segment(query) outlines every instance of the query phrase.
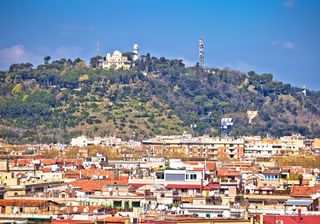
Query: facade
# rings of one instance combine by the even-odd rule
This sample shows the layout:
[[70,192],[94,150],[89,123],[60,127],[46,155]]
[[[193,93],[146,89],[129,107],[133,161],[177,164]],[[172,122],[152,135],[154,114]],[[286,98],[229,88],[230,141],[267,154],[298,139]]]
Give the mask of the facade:
[[[275,220],[288,222],[281,217],[297,215],[298,210],[302,211],[301,224],[308,215],[320,215],[319,207],[320,197],[320,171],[317,163],[313,168],[293,165],[285,166],[275,162],[278,156],[292,155],[290,149],[283,144],[297,145],[297,153],[303,154],[300,149],[303,145],[299,136],[298,142],[290,137],[277,140],[265,140],[258,138],[245,139],[215,138],[206,136],[196,137],[189,135],[177,135],[173,136],[158,136],[143,142],[143,147],[126,148],[124,152],[115,145],[119,157],[113,158],[98,153],[78,154],[77,158],[63,158],[45,159],[41,157],[41,150],[31,155],[11,155],[0,161],[0,218],[10,223],[24,221],[28,218],[47,219],[54,223],[121,223],[122,218],[125,223],[232,223],[259,223],[259,215],[267,221],[269,216],[273,216],[270,223]],[[108,138],[88,138],[81,136],[72,143],[81,146],[87,146],[93,144],[110,144]],[[120,159],[123,154],[136,154],[141,151],[141,157],[135,157]],[[247,158],[243,156],[246,152],[248,144],[253,144],[248,149],[252,157]],[[170,153],[174,159],[169,159],[164,156],[152,157],[156,155],[167,155]],[[178,159],[177,155],[183,151],[185,158]],[[90,150],[89,146],[78,150]]]
[[216,160],[221,159],[239,159],[243,157],[244,151],[244,139],[222,138],[214,138],[206,136],[197,137],[193,137],[187,133],[183,135],[167,136],[156,136],[155,138],[142,141],[142,145],[148,149],[151,154],[162,155],[165,153],[168,154],[173,154],[181,152],[190,158],[196,158]]
[[103,62],[103,68],[106,69],[112,69],[110,68],[117,69],[128,69],[131,67],[131,63],[128,59],[128,57],[121,55],[123,54],[119,51],[117,50],[111,55],[112,54],[108,53],[104,61]]
[[282,154],[281,153],[282,148],[282,144],[279,140],[275,140],[264,139],[260,140],[257,140],[247,141],[245,147],[245,151],[244,156],[247,157],[269,157]]
[[113,146],[117,146],[121,144],[122,142],[123,141],[119,138],[113,137],[101,137],[87,138],[87,137],[83,135],[75,138],[73,138],[71,140],[71,146],[75,146],[82,147],[92,145],[98,145]]

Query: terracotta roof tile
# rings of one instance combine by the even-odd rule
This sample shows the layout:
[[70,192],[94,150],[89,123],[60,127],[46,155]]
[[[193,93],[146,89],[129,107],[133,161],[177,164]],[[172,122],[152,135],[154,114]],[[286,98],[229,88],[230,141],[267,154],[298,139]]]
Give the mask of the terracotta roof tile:
[[295,184],[292,188],[291,192],[291,196],[306,196],[310,197],[313,194],[320,193],[320,185],[312,186],[295,186]]
[[126,176],[119,176],[119,179],[115,180],[114,179],[100,180],[76,180],[69,183],[71,185],[79,187],[85,192],[87,193],[97,191],[102,191],[105,187],[106,185],[111,184],[128,184],[128,177]]
[[57,203],[50,200],[45,200],[27,199],[1,199],[0,202],[0,206],[10,206],[27,207],[39,207],[44,205],[48,203],[53,203],[57,204]]
[[217,171],[217,176],[241,176],[241,175],[240,171],[232,170],[221,169]]

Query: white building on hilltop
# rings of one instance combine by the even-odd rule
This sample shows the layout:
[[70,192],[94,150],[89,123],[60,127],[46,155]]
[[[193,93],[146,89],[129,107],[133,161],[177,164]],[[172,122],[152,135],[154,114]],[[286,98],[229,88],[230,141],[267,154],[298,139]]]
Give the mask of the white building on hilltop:
[[138,44],[134,44],[133,47],[133,61],[135,61],[139,59],[139,45]]
[[128,59],[128,57],[121,55],[123,54],[119,51],[117,50],[111,55],[112,54],[108,53],[104,61],[103,62],[103,68],[108,69],[112,68],[115,69],[128,69],[131,67],[131,63]]

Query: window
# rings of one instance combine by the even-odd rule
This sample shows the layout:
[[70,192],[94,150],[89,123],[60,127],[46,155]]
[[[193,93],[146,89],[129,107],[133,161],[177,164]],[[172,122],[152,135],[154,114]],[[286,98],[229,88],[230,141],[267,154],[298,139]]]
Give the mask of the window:
[[186,174],[186,180],[190,179],[189,178],[189,174]]
[[192,180],[196,180],[197,178],[197,174],[190,174],[190,179]]

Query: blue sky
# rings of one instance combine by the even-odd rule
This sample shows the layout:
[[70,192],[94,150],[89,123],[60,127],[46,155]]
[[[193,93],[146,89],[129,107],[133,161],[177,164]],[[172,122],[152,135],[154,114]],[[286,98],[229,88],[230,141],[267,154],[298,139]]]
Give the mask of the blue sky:
[[100,41],[100,53],[104,55],[117,49],[121,51],[129,51],[134,43],[139,43],[142,55],[148,52],[152,55],[184,59],[188,65],[194,64],[198,59],[198,38],[204,35],[206,48],[205,65],[220,68],[227,67],[245,72],[251,70],[259,72],[272,73],[277,80],[290,83],[297,86],[320,90],[320,1],[314,0],[210,0],[206,1],[196,0],[163,0],[159,1],[145,0],[119,0],[115,1],[99,0],[19,0],[0,0],[0,69],[6,69],[12,63],[29,61],[36,65],[43,61],[43,57],[50,55],[54,59],[79,57],[87,60],[96,53],[96,42]]

